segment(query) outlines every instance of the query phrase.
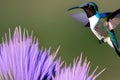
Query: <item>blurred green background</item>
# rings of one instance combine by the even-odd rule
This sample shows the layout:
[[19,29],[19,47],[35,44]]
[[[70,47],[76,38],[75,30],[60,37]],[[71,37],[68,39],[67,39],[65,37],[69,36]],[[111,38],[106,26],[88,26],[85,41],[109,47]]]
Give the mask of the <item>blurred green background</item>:
[[[57,46],[61,46],[60,50],[59,51],[58,57],[62,57],[62,61],[63,60],[68,63],[66,64],[72,63],[74,58],[75,58],[81,54],[82,51],[84,59],[87,55],[87,59],[91,61],[91,71],[97,66],[99,66],[99,71],[104,68],[108,69],[101,75],[96,79],[99,80],[120,80],[120,57],[118,57],[115,51],[110,47],[106,44],[99,44],[97,39],[96,38],[90,30],[90,29],[85,28],[77,22],[71,19],[69,15],[72,13],[77,12],[84,11],[82,10],[75,10],[68,12],[67,9],[73,6],[81,4],[88,1],[93,1],[97,3],[99,7],[99,11],[101,12],[108,11],[113,11],[119,8],[120,8],[120,1],[118,0],[12,0],[4,1],[6,0],[1,0],[0,3],[0,33],[1,41],[6,31],[7,33],[9,28],[10,28],[12,32],[16,26],[21,26],[22,30],[25,28],[29,30],[29,32],[33,31],[35,36],[37,36],[39,40],[40,44],[40,48],[47,48],[51,47],[51,52],[53,52],[59,47]],[[118,26],[115,30],[116,32],[119,43],[120,43],[120,29]]]

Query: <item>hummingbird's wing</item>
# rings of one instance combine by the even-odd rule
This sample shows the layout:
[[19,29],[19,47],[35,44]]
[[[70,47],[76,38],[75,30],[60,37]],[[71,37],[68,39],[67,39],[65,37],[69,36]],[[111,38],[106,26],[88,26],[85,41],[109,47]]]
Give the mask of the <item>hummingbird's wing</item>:
[[103,38],[109,37],[108,36],[108,34],[106,30],[102,27],[101,28],[102,24],[97,24],[95,28],[94,26],[94,30]]
[[113,29],[117,27],[120,23],[120,17],[115,17],[112,19],[110,19],[108,23],[111,28]]
[[85,12],[81,12],[79,13],[71,14],[70,16],[75,20],[77,21],[86,27],[90,27],[89,19],[88,18]]
[[113,12],[106,12],[101,14],[101,18],[103,19],[107,19],[102,21],[104,21],[103,24],[109,28],[111,30],[117,27],[120,23],[120,9],[117,10]]
[[107,16],[107,21],[109,21],[109,20],[114,18],[115,17],[120,17],[120,9],[117,9],[117,10],[111,13]]

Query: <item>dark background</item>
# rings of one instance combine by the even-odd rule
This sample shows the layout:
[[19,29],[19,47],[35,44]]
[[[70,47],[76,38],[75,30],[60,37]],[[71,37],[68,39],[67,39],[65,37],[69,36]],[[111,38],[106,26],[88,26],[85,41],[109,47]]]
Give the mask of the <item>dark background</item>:
[[[79,5],[83,3],[88,1],[88,0],[11,0],[5,1],[1,0],[0,3],[0,39],[2,42],[2,37],[4,36],[5,32],[8,33],[8,29],[10,28],[12,33],[14,32],[12,32],[16,26],[21,26],[22,30],[25,28],[29,30],[29,32],[33,31],[35,36],[37,36],[39,40],[40,44],[40,48],[47,48],[51,47],[51,52],[53,52],[59,47],[57,46],[61,46],[60,50],[59,51],[58,57],[62,57],[62,61],[63,60],[68,63],[66,64],[72,63],[74,58],[75,58],[81,54],[82,51],[84,59],[87,55],[87,59],[91,61],[91,72],[96,66],[100,66],[97,72],[104,68],[107,68],[105,72],[96,79],[99,80],[120,80],[120,57],[118,57],[116,53],[112,48],[107,45],[109,44],[99,44],[97,39],[90,30],[90,29],[85,28],[81,25],[75,21],[71,19],[69,15],[72,13],[77,12],[84,11],[82,10],[75,10],[68,12],[67,9],[76,5]],[[119,8],[120,8],[120,4],[119,0],[89,0],[90,1],[94,1],[98,4],[99,10],[100,12],[109,11],[113,11]],[[119,44],[120,42],[120,29],[118,26],[115,30],[118,40]]]

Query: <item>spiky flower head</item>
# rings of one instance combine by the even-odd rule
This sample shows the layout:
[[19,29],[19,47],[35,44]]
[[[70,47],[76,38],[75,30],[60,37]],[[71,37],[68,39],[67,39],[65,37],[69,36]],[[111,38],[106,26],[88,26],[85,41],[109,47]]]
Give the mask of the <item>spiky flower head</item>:
[[50,80],[54,75],[55,77],[55,71],[56,73],[58,69],[59,71],[60,59],[55,60],[56,55],[58,50],[53,54],[50,54],[50,49],[46,50],[42,50],[38,48],[38,40],[35,38],[33,39],[32,33],[30,37],[25,29],[22,35],[21,30],[21,29],[17,27],[16,28],[13,37],[11,37],[11,34],[9,30],[9,35],[8,40],[6,34],[5,36],[5,41],[4,38],[1,45],[0,43],[0,80]]
[[96,67],[96,69],[92,72],[93,73],[89,75],[90,65],[89,67],[90,63],[91,62],[86,61],[88,60],[86,58],[82,64],[82,53],[79,59],[78,57],[76,60],[74,60],[72,67],[71,65],[67,67],[66,66],[61,69],[61,70],[57,72],[55,77],[53,77],[53,80],[94,80],[106,69],[104,69],[97,74],[95,76],[95,73],[98,67]]

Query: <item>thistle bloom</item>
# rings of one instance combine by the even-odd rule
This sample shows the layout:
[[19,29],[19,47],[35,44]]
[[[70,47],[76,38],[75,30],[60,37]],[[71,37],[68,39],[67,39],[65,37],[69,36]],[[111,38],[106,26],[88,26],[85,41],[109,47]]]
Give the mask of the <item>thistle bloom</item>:
[[90,66],[89,68],[90,62],[86,61],[88,60],[86,58],[85,60],[82,65],[82,55],[81,53],[81,57],[76,59],[77,60],[74,60],[72,67],[71,65],[67,67],[66,66],[61,69],[61,70],[57,72],[55,78],[54,76],[53,80],[95,80],[105,69],[102,70],[102,71],[95,75],[95,73],[98,67],[96,67],[96,69],[91,73],[93,74],[89,75]]
[[44,51],[39,49],[38,46],[38,40],[34,38],[33,42],[32,39],[32,33],[31,36],[29,36],[27,31],[24,30],[24,32],[22,36],[21,31],[20,27],[18,28],[16,28],[14,34],[12,38],[9,30],[9,40],[7,40],[7,36],[5,36],[5,41],[4,39],[1,45],[0,43],[0,80],[49,80],[54,76],[56,71],[59,70],[60,60],[61,59],[54,60],[56,56],[58,50],[53,54],[50,55],[50,49]]
[[[88,60],[86,58],[83,64],[82,63],[82,54],[81,57],[76,59],[73,64],[73,66],[71,66],[71,65],[67,67],[62,65],[60,60],[61,59],[55,59],[56,56],[59,48],[57,50],[54,54],[50,54],[50,49],[46,50],[42,50],[38,48],[38,44],[39,44],[37,39],[33,37],[28,35],[28,32],[24,30],[23,35],[21,32],[20,26],[19,28],[16,28],[14,34],[12,38],[11,35],[10,30],[9,32],[9,36],[8,38],[5,34],[5,41],[4,38],[2,42],[0,45],[0,80],[94,80],[106,69],[104,69],[99,73],[96,75],[94,74],[98,67],[95,69],[91,75],[88,75],[90,67],[89,66],[90,62],[86,61]],[[64,67],[62,69],[61,65],[62,66]]]

